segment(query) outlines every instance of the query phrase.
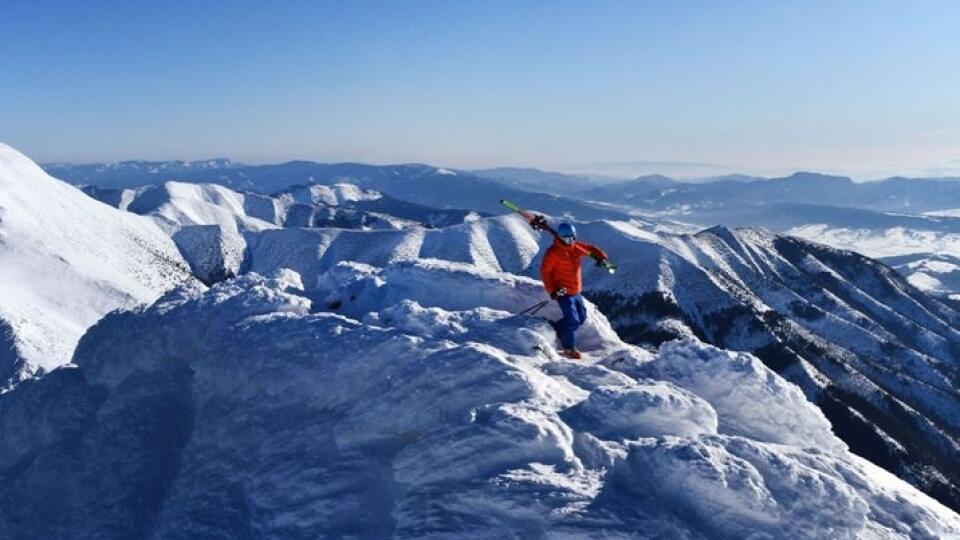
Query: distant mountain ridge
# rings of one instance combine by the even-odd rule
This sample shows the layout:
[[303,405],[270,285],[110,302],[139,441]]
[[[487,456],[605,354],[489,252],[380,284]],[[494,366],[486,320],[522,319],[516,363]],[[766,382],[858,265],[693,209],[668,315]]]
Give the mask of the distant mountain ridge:
[[695,210],[715,210],[747,203],[801,203],[848,207],[884,211],[907,211],[915,213],[950,209],[960,207],[960,178],[923,179],[892,178],[878,181],[858,183],[847,177],[808,172],[798,172],[786,177],[753,180],[727,179],[706,183],[693,183],[677,182],[668,186],[649,182],[646,177],[624,182],[595,187],[580,193],[583,198],[634,207],[639,210],[652,210],[663,211],[683,208]]
[[423,164],[371,165],[359,163],[323,163],[301,160],[276,164],[250,165],[232,162],[225,158],[194,161],[128,161],[86,164],[53,163],[42,165],[49,174],[75,184],[117,188],[137,187],[172,180],[187,182],[214,182],[231,187],[271,194],[297,184],[326,183],[346,181],[388,192],[399,181],[443,177],[475,180],[489,186],[493,183],[524,191],[542,192],[615,204],[627,204],[641,209],[664,210],[685,205],[700,208],[759,201],[819,204],[888,211],[924,212],[950,210],[960,207],[960,177],[914,178],[896,177],[866,182],[855,182],[847,177],[802,171],[780,178],[763,178],[734,174],[691,181],[678,180],[662,175],[648,175],[625,181],[517,167],[502,167],[470,171],[445,169]]
[[574,196],[591,187],[620,181],[615,178],[607,178],[585,175],[571,174],[542,170],[534,168],[510,167],[496,167],[469,171],[478,176],[494,180],[516,188],[533,191],[543,191],[570,196]]
[[326,164],[307,161],[293,161],[271,165],[231,165],[227,167],[200,169],[174,168],[172,173],[156,166],[145,171],[141,164],[127,166],[83,165],[76,169],[61,164],[51,168],[51,174],[73,184],[97,186],[103,188],[131,188],[171,181],[220,184],[238,191],[252,191],[267,195],[276,195],[298,185],[349,183],[367,189],[373,189],[405,201],[442,209],[461,209],[496,214],[502,210],[499,200],[503,198],[556,215],[569,215],[579,219],[628,219],[627,213],[604,205],[588,203],[575,198],[521,189],[469,173],[420,164],[372,165],[353,163]]

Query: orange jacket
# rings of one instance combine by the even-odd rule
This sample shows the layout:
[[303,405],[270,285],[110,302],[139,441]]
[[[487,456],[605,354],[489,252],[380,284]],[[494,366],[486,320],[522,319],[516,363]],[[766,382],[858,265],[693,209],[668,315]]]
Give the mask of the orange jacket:
[[551,294],[563,287],[568,295],[578,294],[582,290],[581,258],[586,255],[591,255],[596,258],[603,259],[607,258],[606,254],[600,249],[588,243],[577,241],[567,245],[556,239],[552,245],[546,250],[541,266],[541,278],[547,292]]

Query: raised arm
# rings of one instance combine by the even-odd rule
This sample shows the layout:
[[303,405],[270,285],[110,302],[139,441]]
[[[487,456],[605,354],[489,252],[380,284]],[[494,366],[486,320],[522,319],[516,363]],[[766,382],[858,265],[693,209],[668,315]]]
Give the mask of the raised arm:
[[605,260],[608,258],[606,253],[598,247],[588,243],[584,242],[578,242],[578,244],[588,252],[591,257],[599,261],[601,260]]

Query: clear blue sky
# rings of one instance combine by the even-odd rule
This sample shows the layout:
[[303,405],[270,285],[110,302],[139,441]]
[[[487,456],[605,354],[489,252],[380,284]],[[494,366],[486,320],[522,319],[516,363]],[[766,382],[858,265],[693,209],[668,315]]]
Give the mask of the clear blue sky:
[[0,139],[44,162],[229,157],[237,161],[268,162],[299,158],[329,161],[420,162],[462,167],[513,165],[632,174],[660,170],[680,175],[732,171],[773,173],[801,168],[850,173],[860,177],[901,172],[960,173],[960,1],[774,1],[392,2],[0,1]]

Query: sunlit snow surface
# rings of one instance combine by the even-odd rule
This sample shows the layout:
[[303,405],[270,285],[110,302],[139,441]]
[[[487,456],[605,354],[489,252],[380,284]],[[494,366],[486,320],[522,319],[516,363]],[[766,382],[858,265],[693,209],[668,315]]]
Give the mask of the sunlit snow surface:
[[[829,245],[837,248],[855,251],[870,257],[884,260],[893,266],[917,288],[934,293],[954,293],[960,290],[960,234],[921,230],[915,230],[899,227],[878,230],[829,227],[825,225],[809,225],[787,229],[786,234]],[[953,211],[929,214],[953,216]]]
[[187,266],[171,239],[151,220],[101,204],[74,187],[50,177],[30,160],[10,147],[0,143],[0,389],[10,376],[15,380],[38,370],[50,369],[68,362],[78,340],[88,327],[109,311],[151,302],[162,293],[190,276]]
[[[622,342],[591,303],[589,323],[577,334],[586,359],[577,363],[557,357],[554,332],[543,317],[557,319],[555,303],[534,317],[511,315],[546,298],[539,281],[518,274],[535,271],[544,242],[516,215],[480,220],[436,230],[368,231],[250,227],[241,239],[219,236],[241,211],[231,193],[205,187],[158,198],[173,205],[172,233],[193,255],[232,258],[243,244],[243,263],[252,273],[208,287],[192,280],[143,310],[108,314],[81,339],[71,364],[0,394],[0,538],[947,538],[960,536],[960,517],[902,481],[849,453],[821,412],[800,391],[749,354],[726,351],[699,342],[690,331],[652,353]],[[785,309],[819,290],[791,293],[773,278],[800,285],[797,272],[835,275],[865,314],[896,310],[916,342],[917,351],[938,352],[955,330],[897,287],[878,302],[876,267],[855,267],[864,279],[849,284],[824,254],[786,261],[769,233],[718,228],[695,236],[660,234],[642,224],[598,222],[577,227],[612,253],[630,254],[617,276],[587,272],[595,293],[665,291],[694,318],[740,302],[761,313]],[[17,178],[37,178],[38,188],[4,188],[0,214],[1,272],[13,267],[37,270],[38,283],[69,283],[72,274],[45,274],[58,255],[87,272],[100,245],[63,224],[40,213],[33,189],[69,204],[59,216],[85,215],[82,228],[109,239],[128,226],[172,250],[172,244],[151,221],[85,202],[11,153]],[[950,416],[956,400],[919,352],[904,351],[907,364],[885,383],[930,412]],[[805,322],[809,329],[857,351],[873,348],[870,331],[889,336],[839,300],[829,312]],[[2,259],[24,245],[45,247],[35,259]],[[736,328],[732,337],[747,347],[756,336]],[[921,384],[928,390],[918,397],[900,390]],[[126,268],[107,252],[101,266]],[[227,251],[209,254],[209,235]],[[97,295],[82,287],[83,296],[60,301],[81,302]],[[341,188],[337,201],[363,194]],[[47,291],[28,288],[30,303]],[[13,274],[19,288],[31,281]]]
[[619,341],[603,316],[590,307],[590,322],[581,332],[585,361],[565,361],[534,349],[553,350],[554,332],[542,318],[510,315],[543,297],[537,281],[450,262],[426,261],[374,266],[341,262],[322,274],[319,295],[303,296],[300,275],[284,269],[270,279],[251,274],[207,288],[195,284],[168,294],[146,311],[110,314],[83,338],[71,367],[22,384],[0,397],[0,420],[20,427],[0,440],[0,461],[9,480],[0,485],[0,534],[15,538],[243,538],[310,538],[348,536],[368,538],[651,537],[698,538],[944,538],[960,534],[960,517],[905,484],[848,453],[820,412],[793,387],[748,354],[731,353],[690,340],[668,343],[655,355]]

